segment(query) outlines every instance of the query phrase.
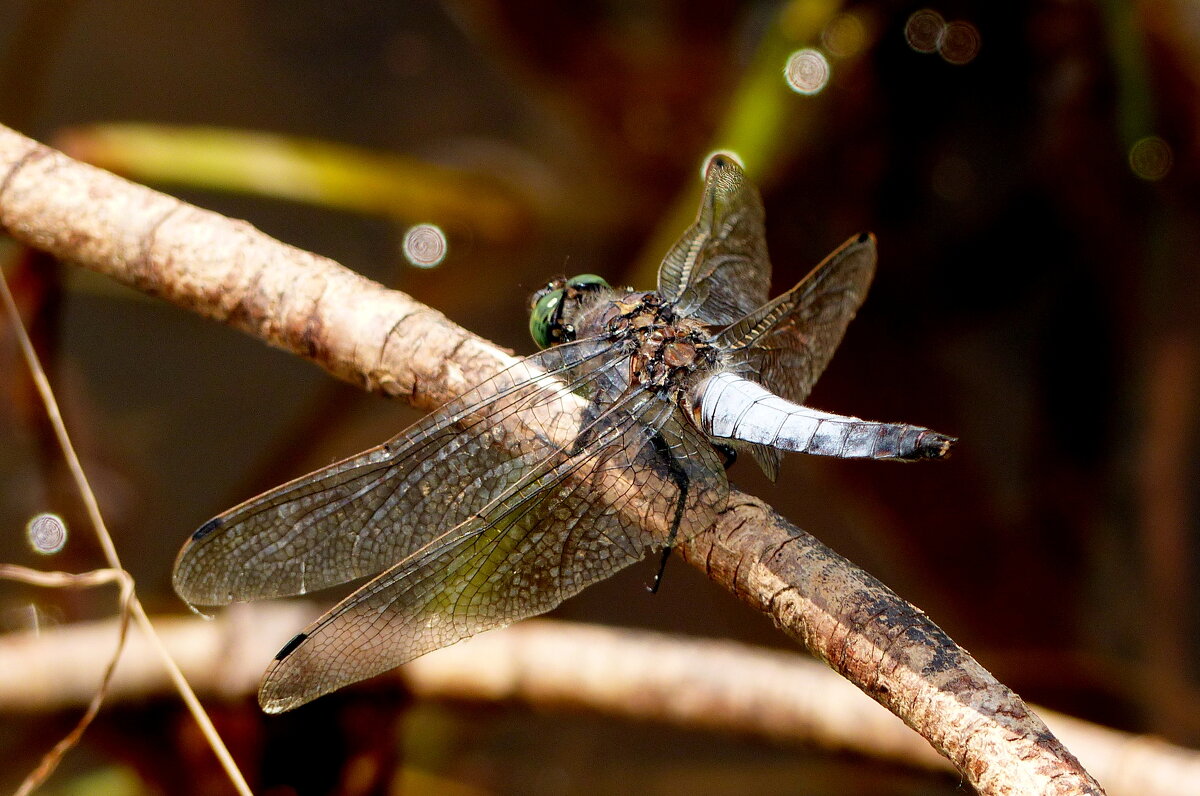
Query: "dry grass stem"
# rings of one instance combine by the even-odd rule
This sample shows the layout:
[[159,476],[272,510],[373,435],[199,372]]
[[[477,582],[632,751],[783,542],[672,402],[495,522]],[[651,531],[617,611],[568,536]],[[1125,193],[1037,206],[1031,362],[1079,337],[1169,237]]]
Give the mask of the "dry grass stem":
[[[112,571],[124,572],[111,536],[108,531],[96,499],[69,436],[52,388],[21,320],[19,312],[6,280],[0,274],[0,297],[11,320],[16,338],[48,416],[105,557]],[[252,792],[194,693],[159,639],[130,582],[128,593],[122,599],[122,613],[131,612],[138,625],[160,654],[162,664],[170,674],[176,686],[233,784],[240,794],[247,796]],[[78,727],[54,749],[54,763],[77,739],[84,727]],[[97,693],[94,707],[97,711],[104,691],[103,686]],[[121,650],[120,645],[111,663],[115,666]],[[85,728],[95,711],[90,708]],[[121,639],[123,645],[125,632],[122,628]]]
[[119,586],[119,617],[116,630],[117,642],[113,653],[105,666],[99,682],[83,715],[69,733],[44,755],[40,763],[25,779],[16,792],[16,796],[25,796],[35,790],[52,774],[67,751],[76,745],[97,714],[107,694],[115,670],[125,646],[133,596],[133,580],[124,570],[105,569],[82,573],[48,572],[0,563],[0,578],[48,588],[85,588],[114,583]]

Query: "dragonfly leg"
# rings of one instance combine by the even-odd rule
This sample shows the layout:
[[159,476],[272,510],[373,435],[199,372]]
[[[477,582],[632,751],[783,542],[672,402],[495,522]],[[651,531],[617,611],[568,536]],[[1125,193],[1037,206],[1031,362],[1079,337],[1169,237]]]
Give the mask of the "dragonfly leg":
[[656,434],[651,441],[659,455],[665,459],[670,476],[677,485],[679,492],[670,530],[663,551],[659,567],[652,584],[648,589],[651,593],[657,593],[662,581],[667,562],[674,547],[687,502],[690,481],[686,472],[679,464],[671,453],[669,447],[661,434]]
[[656,594],[661,584],[667,562],[673,550],[673,541],[670,541],[663,549],[659,566],[652,584],[646,588],[652,594]]
[[724,469],[727,471],[736,463],[737,457],[737,450],[730,445],[722,443],[714,443],[713,447],[722,456]]

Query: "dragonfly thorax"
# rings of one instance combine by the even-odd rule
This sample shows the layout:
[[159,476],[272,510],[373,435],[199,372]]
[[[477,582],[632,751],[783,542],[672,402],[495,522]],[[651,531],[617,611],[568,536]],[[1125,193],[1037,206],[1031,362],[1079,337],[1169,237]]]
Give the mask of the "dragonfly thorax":
[[611,301],[604,313],[608,335],[620,342],[630,357],[629,383],[668,395],[672,400],[686,395],[691,387],[718,367],[721,352],[713,343],[705,325],[694,319],[678,315],[672,303],[663,301],[656,292],[626,295]]

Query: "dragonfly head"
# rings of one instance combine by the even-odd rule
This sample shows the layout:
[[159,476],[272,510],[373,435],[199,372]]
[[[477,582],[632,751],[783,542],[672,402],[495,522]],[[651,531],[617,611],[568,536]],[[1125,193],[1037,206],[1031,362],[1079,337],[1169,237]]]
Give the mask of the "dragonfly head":
[[555,278],[531,297],[530,332],[535,343],[543,349],[555,344],[575,340],[576,330],[570,319],[581,301],[598,291],[610,289],[608,283],[601,277],[591,274],[582,274],[569,279]]

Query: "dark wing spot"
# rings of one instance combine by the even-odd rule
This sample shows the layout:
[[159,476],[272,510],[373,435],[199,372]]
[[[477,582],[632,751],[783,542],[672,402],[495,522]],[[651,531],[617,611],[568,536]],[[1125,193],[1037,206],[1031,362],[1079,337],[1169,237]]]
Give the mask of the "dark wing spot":
[[276,655],[274,660],[279,661],[283,659],[293,652],[307,637],[307,634],[302,632],[290,639]]
[[856,242],[861,244],[867,242],[871,237],[871,232],[862,232],[857,236]]
[[193,533],[192,540],[197,541],[205,537],[222,526],[223,521],[220,517],[216,517],[208,521]]

